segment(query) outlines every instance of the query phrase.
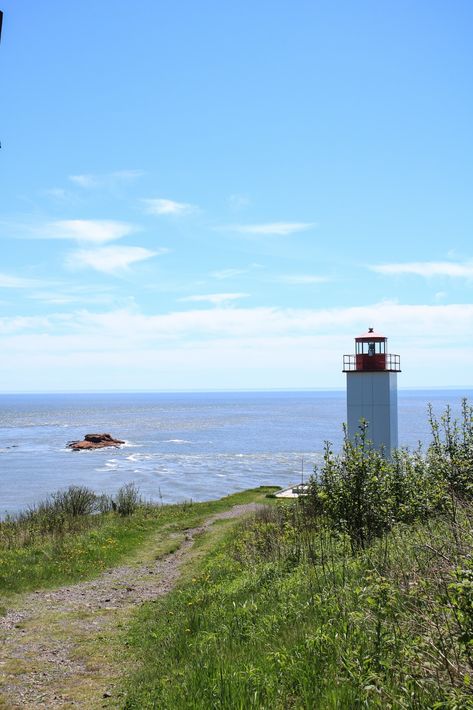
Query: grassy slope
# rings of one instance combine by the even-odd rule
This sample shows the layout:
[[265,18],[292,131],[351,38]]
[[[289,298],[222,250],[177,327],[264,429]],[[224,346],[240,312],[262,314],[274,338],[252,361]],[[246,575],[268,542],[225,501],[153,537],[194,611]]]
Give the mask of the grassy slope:
[[[124,649],[128,653],[127,666],[136,670],[124,681],[123,695],[110,699],[110,705],[125,708],[313,708],[464,708],[473,707],[470,652],[468,623],[473,616],[473,572],[457,578],[452,560],[472,549],[473,513],[466,509],[455,522],[441,519],[419,525],[399,527],[365,551],[353,557],[348,540],[321,527],[307,530],[292,514],[279,514],[281,502],[252,525],[230,520],[216,522],[196,543],[179,587],[166,597],[140,607],[127,635],[125,649],[117,636],[98,641],[97,653],[114,667],[113,647],[122,666]],[[90,578],[107,566],[174,550],[186,529],[197,525],[206,517],[241,503],[263,500],[268,489],[257,489],[206,503],[145,509],[127,519],[107,514],[94,528],[34,547],[1,552],[0,559],[4,594]],[[87,640],[83,650],[89,660],[93,650]],[[83,690],[92,699],[97,684]]]
[[[260,488],[231,495],[215,501],[159,506],[145,506],[129,517],[121,517],[112,513],[88,517],[88,521],[77,521],[77,530],[72,526],[68,534],[59,536],[48,536],[21,547],[8,548],[0,546],[0,596],[7,597],[14,593],[29,591],[66,584],[95,576],[105,569],[116,565],[153,537],[153,545],[160,544],[163,551],[170,551],[175,544],[169,536],[197,525],[209,516],[238,504],[262,500],[270,488]],[[156,533],[161,531],[163,536],[156,542]]]
[[[76,609],[73,603],[67,609],[51,606],[48,596],[34,594],[33,612],[15,626],[19,629],[18,644],[12,654],[12,642],[2,648],[0,655],[0,686],[10,683],[28,698],[38,694],[45,683],[48,691],[70,701],[71,706],[78,702],[87,708],[104,707],[105,702],[120,706],[120,699],[114,691],[109,701],[104,700],[103,692],[114,687],[123,669],[122,629],[128,625],[132,606],[104,608],[101,597],[87,609]],[[0,571],[8,591],[4,599],[5,609],[31,609],[31,602],[21,594],[13,594],[14,590],[25,591],[42,587],[54,587],[67,581],[67,588],[80,579],[97,575],[103,567],[123,563],[132,567],[150,564],[178,548],[186,535],[186,530],[197,526],[212,515],[230,509],[233,505],[264,501],[266,494],[275,488],[260,488],[232,495],[219,500],[202,503],[143,509],[129,518],[108,515],[101,521],[81,521],[87,530],[67,536],[55,545],[46,539],[37,549],[13,549],[1,555],[9,561]],[[205,544],[200,544],[195,558],[204,553],[206,546],[234,521],[227,520],[216,523],[205,537]],[[53,655],[57,653],[66,658],[71,670],[65,674],[55,674]],[[33,563],[29,570],[26,561],[28,556]],[[0,697],[0,707],[10,707],[10,703],[3,704]],[[38,656],[37,648],[42,647],[44,653]],[[20,574],[15,579],[15,569],[20,569]],[[94,525],[93,529],[87,529],[90,522]]]
[[[321,529],[296,535],[290,522],[263,520],[254,527],[226,530],[206,548],[199,561],[193,563],[183,584],[170,595],[140,609],[128,637],[138,668],[127,681],[124,706],[127,710],[149,708],[189,709],[308,708],[473,708],[468,661],[448,602],[453,578],[446,562],[458,541],[458,529],[443,521],[397,529],[367,551],[352,557],[347,541]],[[471,534],[471,518],[467,518],[464,532]]]

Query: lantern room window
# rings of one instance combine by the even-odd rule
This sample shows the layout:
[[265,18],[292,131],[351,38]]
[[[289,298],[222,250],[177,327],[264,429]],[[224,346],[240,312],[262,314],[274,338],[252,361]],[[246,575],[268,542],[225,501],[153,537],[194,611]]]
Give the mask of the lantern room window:
[[382,341],[372,341],[356,342],[356,354],[372,355],[379,354],[385,354],[386,350],[386,344],[384,340]]

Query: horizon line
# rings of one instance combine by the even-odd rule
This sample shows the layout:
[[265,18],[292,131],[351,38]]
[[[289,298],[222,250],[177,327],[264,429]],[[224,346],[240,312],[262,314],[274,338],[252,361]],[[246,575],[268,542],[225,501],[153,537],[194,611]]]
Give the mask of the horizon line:
[[[320,387],[294,388],[288,387],[286,388],[226,388],[154,389],[123,389],[59,390],[6,390],[0,392],[0,396],[9,395],[48,395],[71,394],[77,395],[116,394],[188,394],[239,393],[302,392],[342,392],[346,391],[346,387]],[[473,391],[473,385],[446,385],[442,386],[437,385],[433,386],[411,386],[399,387],[397,391]]]

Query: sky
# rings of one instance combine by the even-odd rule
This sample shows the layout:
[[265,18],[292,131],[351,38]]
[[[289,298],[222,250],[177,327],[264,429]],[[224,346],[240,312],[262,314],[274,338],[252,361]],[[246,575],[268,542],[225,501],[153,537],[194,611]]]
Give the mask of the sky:
[[354,337],[372,327],[388,336],[389,351],[401,355],[400,387],[472,387],[473,358],[473,4],[468,0],[338,0],[242,0],[232,3],[219,0],[141,0],[133,4],[119,0],[3,0],[4,21],[0,55],[0,392],[61,391],[343,388],[342,357],[354,351]]

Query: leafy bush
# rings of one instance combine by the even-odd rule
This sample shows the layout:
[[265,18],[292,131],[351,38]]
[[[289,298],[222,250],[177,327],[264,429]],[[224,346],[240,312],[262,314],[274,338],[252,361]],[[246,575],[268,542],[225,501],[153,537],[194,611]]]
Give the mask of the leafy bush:
[[371,443],[367,438],[367,422],[361,422],[360,432],[354,443],[345,435],[343,451],[340,456],[334,455],[329,442],[325,445],[324,460],[320,481],[313,490],[323,505],[323,510],[335,527],[349,534],[354,547],[365,548],[372,538],[380,534],[389,527],[391,516],[391,506],[388,494],[389,463],[380,452],[372,448]]
[[125,516],[132,515],[141,503],[141,498],[139,494],[139,490],[134,482],[130,483],[126,484],[120,488],[116,496],[115,502],[116,510],[120,516]]
[[65,491],[60,491],[52,495],[53,502],[57,509],[65,514],[73,517],[89,515],[97,510],[97,495],[92,491],[84,486],[77,486],[73,485],[68,487]]
[[305,509],[310,515],[324,515],[333,527],[349,535],[353,549],[364,549],[376,537],[391,529],[395,523],[407,523],[446,511],[454,514],[458,501],[473,500],[473,408],[463,399],[461,421],[454,420],[449,407],[438,421],[429,406],[429,418],[432,434],[432,440],[424,456],[420,447],[412,453],[402,449],[394,451],[391,459],[385,458],[384,452],[374,449],[367,437],[367,422],[360,422],[360,432],[353,441],[348,438],[346,431],[341,455],[333,454],[330,443],[326,443],[323,466],[312,480]]
[[439,421],[433,414],[432,408],[429,406],[429,418],[432,434],[432,442],[427,453],[427,463],[430,469],[444,482],[452,496],[462,499],[471,499],[473,495],[473,408],[465,398],[462,402],[462,416],[461,421],[452,418],[451,408],[448,406]]

